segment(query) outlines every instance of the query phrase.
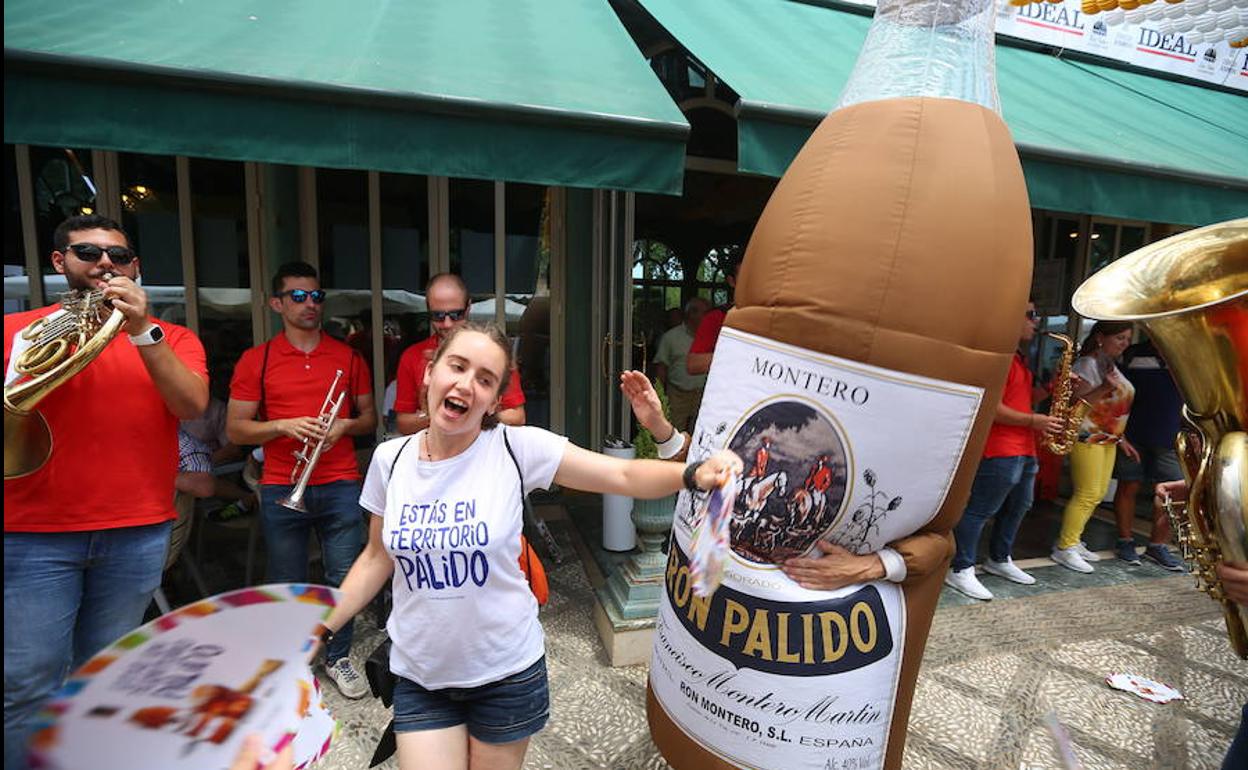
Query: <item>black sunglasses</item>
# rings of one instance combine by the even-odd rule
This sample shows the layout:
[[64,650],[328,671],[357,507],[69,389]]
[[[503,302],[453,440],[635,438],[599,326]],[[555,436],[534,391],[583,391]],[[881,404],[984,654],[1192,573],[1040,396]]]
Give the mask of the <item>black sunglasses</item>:
[[67,246],[67,250],[71,251],[81,260],[92,262],[97,262],[106,253],[113,264],[125,266],[131,263],[136,257],[135,253],[129,248],[124,246],[114,246],[102,247],[88,243],[80,243]]
[[448,319],[452,321],[458,321],[463,319],[468,313],[468,308],[446,311],[431,311],[432,320],[436,322],[441,322]]
[[326,291],[319,289],[310,291],[298,289],[278,293],[277,297],[288,296],[296,303],[302,304],[310,297],[314,304],[322,304],[326,298]]

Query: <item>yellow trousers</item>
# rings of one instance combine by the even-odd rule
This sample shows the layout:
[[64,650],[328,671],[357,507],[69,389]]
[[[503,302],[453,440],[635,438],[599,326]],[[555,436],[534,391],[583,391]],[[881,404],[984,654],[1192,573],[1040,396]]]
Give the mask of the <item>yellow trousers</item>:
[[1083,531],[1095,508],[1107,493],[1113,470],[1117,449],[1117,444],[1092,444],[1080,442],[1076,444],[1070,456],[1071,475],[1074,489],[1071,497],[1064,510],[1062,526],[1057,544],[1058,549],[1073,547],[1080,541]]

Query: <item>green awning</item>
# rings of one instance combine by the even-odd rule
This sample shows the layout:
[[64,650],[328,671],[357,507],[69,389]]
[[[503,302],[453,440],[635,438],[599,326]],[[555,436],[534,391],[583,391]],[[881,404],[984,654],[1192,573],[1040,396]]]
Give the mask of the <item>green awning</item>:
[[[1019,147],[1033,207],[1142,220],[1198,225],[1242,216],[1248,209],[1248,97],[1070,60],[1000,44],[996,49],[999,88],[1004,116]],[[865,16],[788,0],[640,0],[647,10],[698,59],[738,94],[738,166],[742,171],[780,177],[818,122],[834,104],[852,68],[871,20]]]
[[187,0],[134,0],[106,6],[84,0],[5,0],[5,142],[114,150],[670,193],[681,189],[688,126],[605,0],[509,0],[505,3],[366,0]]

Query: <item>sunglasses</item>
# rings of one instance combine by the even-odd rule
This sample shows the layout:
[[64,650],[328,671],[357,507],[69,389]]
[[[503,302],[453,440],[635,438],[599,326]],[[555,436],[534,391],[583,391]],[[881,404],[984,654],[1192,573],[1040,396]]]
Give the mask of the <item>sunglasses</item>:
[[1038,320],[1042,317],[1039,312],[1034,310],[1028,310],[1025,314],[1026,319],[1033,321]]
[[431,311],[430,313],[433,321],[437,322],[441,322],[448,319],[452,321],[461,321],[467,314],[468,308],[446,311]]
[[114,246],[102,247],[88,243],[67,245],[67,250],[73,252],[79,259],[90,262],[97,262],[106,253],[112,263],[123,266],[131,263],[136,257],[135,253],[129,248],[124,246]]
[[326,291],[319,289],[310,291],[298,289],[283,292],[277,295],[278,297],[289,296],[292,301],[298,304],[304,303],[310,297],[314,304],[322,304],[326,298]]

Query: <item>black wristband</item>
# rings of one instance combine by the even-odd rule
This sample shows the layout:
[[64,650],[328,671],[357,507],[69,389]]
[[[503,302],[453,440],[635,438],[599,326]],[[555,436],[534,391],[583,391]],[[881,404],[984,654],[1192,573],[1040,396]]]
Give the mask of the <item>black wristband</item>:
[[697,485],[695,479],[695,475],[697,471],[703,463],[702,460],[697,462],[688,464],[684,470],[683,475],[683,481],[685,488],[693,492],[702,491]]
[[320,624],[314,637],[318,639],[323,646],[327,648],[334,638],[335,632],[327,626]]

